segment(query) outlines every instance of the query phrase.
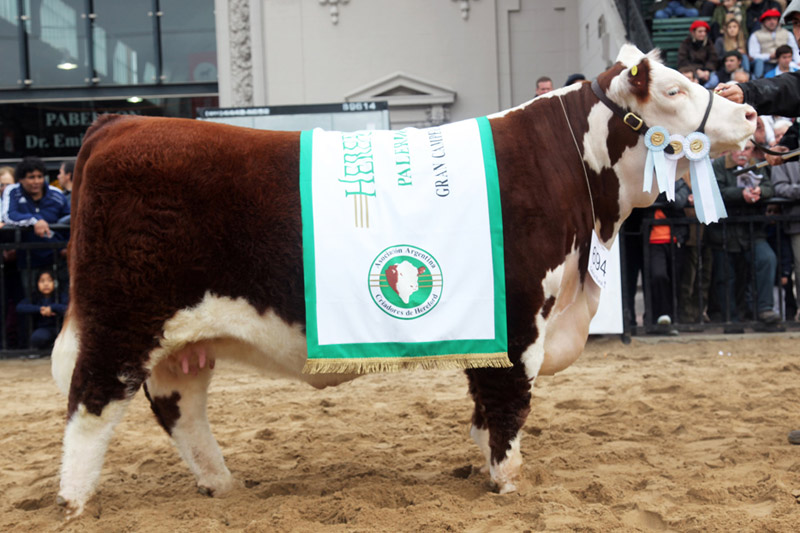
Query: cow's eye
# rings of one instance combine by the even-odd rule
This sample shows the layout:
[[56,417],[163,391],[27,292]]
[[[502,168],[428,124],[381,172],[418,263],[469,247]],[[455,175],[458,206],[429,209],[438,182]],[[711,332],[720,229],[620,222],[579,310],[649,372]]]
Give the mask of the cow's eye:
[[668,96],[674,96],[678,94],[679,94],[680,90],[676,87],[673,87],[667,91]]

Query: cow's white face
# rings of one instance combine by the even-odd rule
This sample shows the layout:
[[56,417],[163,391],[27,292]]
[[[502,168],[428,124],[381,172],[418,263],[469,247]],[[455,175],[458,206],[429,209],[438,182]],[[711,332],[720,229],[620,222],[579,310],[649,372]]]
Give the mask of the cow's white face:
[[[618,102],[625,102],[627,107],[641,116],[649,126],[662,126],[672,134],[686,135],[698,130],[706,110],[711,92],[696,83],[691,82],[678,72],[662,64],[655,50],[646,55],[631,45],[623,45],[617,60],[627,68],[613,79],[609,88],[609,96]],[[704,130],[711,142],[711,157],[729,150],[741,149],[754,132],[756,125],[756,111],[750,106],[735,103],[713,94],[713,104]]]

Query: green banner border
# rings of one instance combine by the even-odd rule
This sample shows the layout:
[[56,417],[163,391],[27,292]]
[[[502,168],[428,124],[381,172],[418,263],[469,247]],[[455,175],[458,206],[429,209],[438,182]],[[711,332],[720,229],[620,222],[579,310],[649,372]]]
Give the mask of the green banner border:
[[303,224],[303,253],[306,311],[306,329],[308,348],[308,359],[351,359],[408,357],[411,361],[416,356],[433,356],[437,355],[507,353],[507,327],[502,212],[496,160],[491,126],[487,117],[481,117],[477,120],[481,140],[487,189],[494,284],[494,301],[495,339],[470,339],[413,343],[358,343],[319,345],[316,306],[316,285],[311,176],[312,172],[311,160],[313,131],[301,132],[300,159],[300,187]]

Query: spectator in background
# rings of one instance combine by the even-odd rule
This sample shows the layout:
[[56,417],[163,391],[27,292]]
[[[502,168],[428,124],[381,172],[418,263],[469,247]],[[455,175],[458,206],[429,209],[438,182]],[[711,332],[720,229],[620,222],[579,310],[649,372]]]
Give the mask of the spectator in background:
[[763,77],[764,73],[775,67],[777,63],[776,51],[779,46],[788,45],[792,51],[792,59],[796,64],[800,64],[800,53],[793,34],[784,28],[778,27],[780,12],[774,8],[764,12],[761,17],[762,27],[751,34],[748,43],[748,52],[753,61],[752,74],[755,79]]
[[722,5],[722,0],[701,0],[696,2],[699,12],[699,16],[706,17],[711,17],[716,9],[718,7]]
[[716,72],[719,62],[715,47],[708,39],[709,24],[704,21],[696,20],[691,24],[688,37],[680,44],[678,52],[678,67],[689,66],[695,68],[695,75],[699,83],[705,87],[712,88],[719,83]]
[[[18,323],[16,311],[16,305],[23,297],[16,261],[16,250],[11,249],[2,251],[3,271],[3,287],[5,291],[5,305],[6,312],[4,325],[6,333],[7,348],[16,348],[18,344]],[[0,199],[7,187],[14,184],[14,168],[9,166],[0,167]],[[0,242],[5,243],[15,242],[13,233],[3,231],[0,235]],[[0,221],[0,229],[5,225]]]
[[722,62],[722,68],[717,73],[718,80],[722,83],[727,83],[731,81],[734,73],[742,68],[741,54],[738,51],[735,50],[729,51],[724,54]]
[[[71,194],[73,183],[74,162],[70,161],[64,161],[60,167],[57,180],[59,188],[62,190],[65,200],[69,205],[71,202]],[[58,220],[58,224],[70,224],[70,215],[68,214]]]
[[[54,187],[49,187],[45,181],[46,165],[37,157],[25,157],[15,170],[16,183],[8,187],[3,195],[2,214],[3,221],[8,225],[33,228],[33,232],[23,232],[22,236],[23,242],[52,242],[65,241],[65,237],[51,230],[49,226],[70,213],[70,205],[66,201],[62,192]],[[23,288],[28,295],[31,288],[31,268],[38,268],[58,262],[52,250],[43,249],[30,251],[30,264],[28,264],[28,253],[18,253],[17,260]]]
[[583,74],[579,73],[575,73],[568,76],[568,77],[564,86],[568,86],[580,81],[586,80],[585,76]]
[[651,8],[655,19],[659,19],[675,17],[685,17],[694,18],[699,15],[698,10],[694,7],[694,3],[687,0],[656,0]]
[[697,83],[697,80],[695,76],[695,69],[690,66],[679,67],[678,71],[686,77],[686,78],[693,83]]
[[796,42],[800,43],[800,0],[793,0],[787,7],[783,14],[780,24],[790,24],[792,28],[792,32]]
[[536,87],[535,96],[539,96],[547,93],[553,90],[553,86],[552,81],[549,77],[543,76],[536,80]]
[[[710,246],[704,245],[704,224],[691,224],[689,228],[688,237],[685,243],[683,257],[683,265],[680,272],[679,303],[679,319],[681,323],[698,323],[706,319],[705,310],[709,303],[709,293],[713,260]],[[694,198],[689,184],[687,183],[689,194],[687,200],[687,206],[684,210],[686,218],[696,218],[696,212],[694,206]],[[700,292],[702,296],[702,308],[700,302]],[[689,179],[688,172],[683,178]]]
[[794,72],[799,69],[791,64],[793,55],[792,49],[787,45],[781,45],[776,49],[775,54],[777,64],[775,68],[767,72],[764,77],[767,78],[771,78],[785,73]]
[[30,315],[33,319],[33,331],[30,338],[30,347],[39,350],[45,350],[51,348],[58,333],[59,325],[57,318],[59,316],[63,317],[67,308],[68,298],[67,294],[57,295],[55,277],[51,271],[43,271],[38,276],[36,289],[30,298],[23,299],[17,306],[17,313],[21,315]]
[[[775,196],[796,201],[800,200],[800,162],[795,160],[771,168]],[[784,208],[784,213],[793,216],[797,221],[791,221],[784,224],[783,229],[790,239],[794,266],[796,290],[796,295],[800,296],[800,204],[795,203]],[[781,135],[781,131],[785,132],[783,124],[778,121],[775,126],[776,139],[779,143]]]
[[737,83],[745,83],[750,81],[750,73],[742,69],[739,69],[733,73],[731,81]]
[[[664,334],[677,335],[678,331],[671,327],[673,320],[677,319],[676,310],[673,305],[673,281],[680,279],[679,269],[682,263],[682,255],[683,245],[688,234],[688,227],[684,225],[652,225],[649,237],[650,276],[649,287],[645,288],[651,311],[656,323]],[[664,206],[654,209],[653,218],[659,220],[684,217],[683,208],[688,204],[689,188],[683,180],[679,179],[676,183],[674,202],[667,202],[666,193],[662,193],[656,198],[656,203]],[[673,250],[675,254],[674,263],[672,256]]]
[[776,10],[780,13],[781,6],[775,0],[751,0],[750,4],[746,7],[744,15],[746,28],[749,35],[751,35],[760,28],[762,23],[761,20],[763,14],[769,10]]
[[[14,168],[9,166],[0,167],[0,199],[7,186],[14,184]],[[2,221],[0,221],[0,229],[4,225]]]
[[723,33],[715,40],[715,48],[719,57],[724,57],[727,52],[738,51],[742,68],[749,72],[750,70],[750,63],[746,47],[746,39],[743,33],[740,23],[734,19],[730,19],[723,27]]
[[711,26],[712,30],[716,27],[717,31],[720,32],[725,28],[726,23],[730,20],[736,20],[741,27],[744,19],[743,14],[743,9],[740,2],[736,0],[722,0],[714,9],[711,15]]
[[[780,316],[773,310],[774,304],[773,288],[775,283],[777,260],[774,252],[766,241],[766,232],[763,225],[754,224],[751,243],[750,223],[726,223],[726,233],[722,230],[723,222],[709,225],[706,230],[713,253],[714,272],[712,286],[713,295],[722,310],[721,318],[725,319],[725,306],[727,302],[731,320],[735,321],[747,317],[752,306],[748,304],[748,298],[755,300],[756,318],[765,325],[773,325],[780,321]],[[748,141],[745,149],[716,159],[713,163],[716,178],[729,216],[763,215],[765,211],[765,201],[773,196],[773,188],[768,175],[762,168],[736,176],[733,172],[750,164],[754,147],[752,142]],[[751,294],[751,268],[755,268],[755,295]],[[751,249],[755,258],[752,263],[750,253]]]

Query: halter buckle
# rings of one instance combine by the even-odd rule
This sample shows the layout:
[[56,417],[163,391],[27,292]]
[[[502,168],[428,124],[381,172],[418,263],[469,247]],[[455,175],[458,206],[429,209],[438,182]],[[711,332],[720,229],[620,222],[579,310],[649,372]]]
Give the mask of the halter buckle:
[[[641,128],[643,124],[643,120],[632,112],[628,112],[623,118],[623,122],[627,125],[632,128],[632,130],[638,132]],[[637,122],[632,122],[634,123],[629,122],[629,118]]]

